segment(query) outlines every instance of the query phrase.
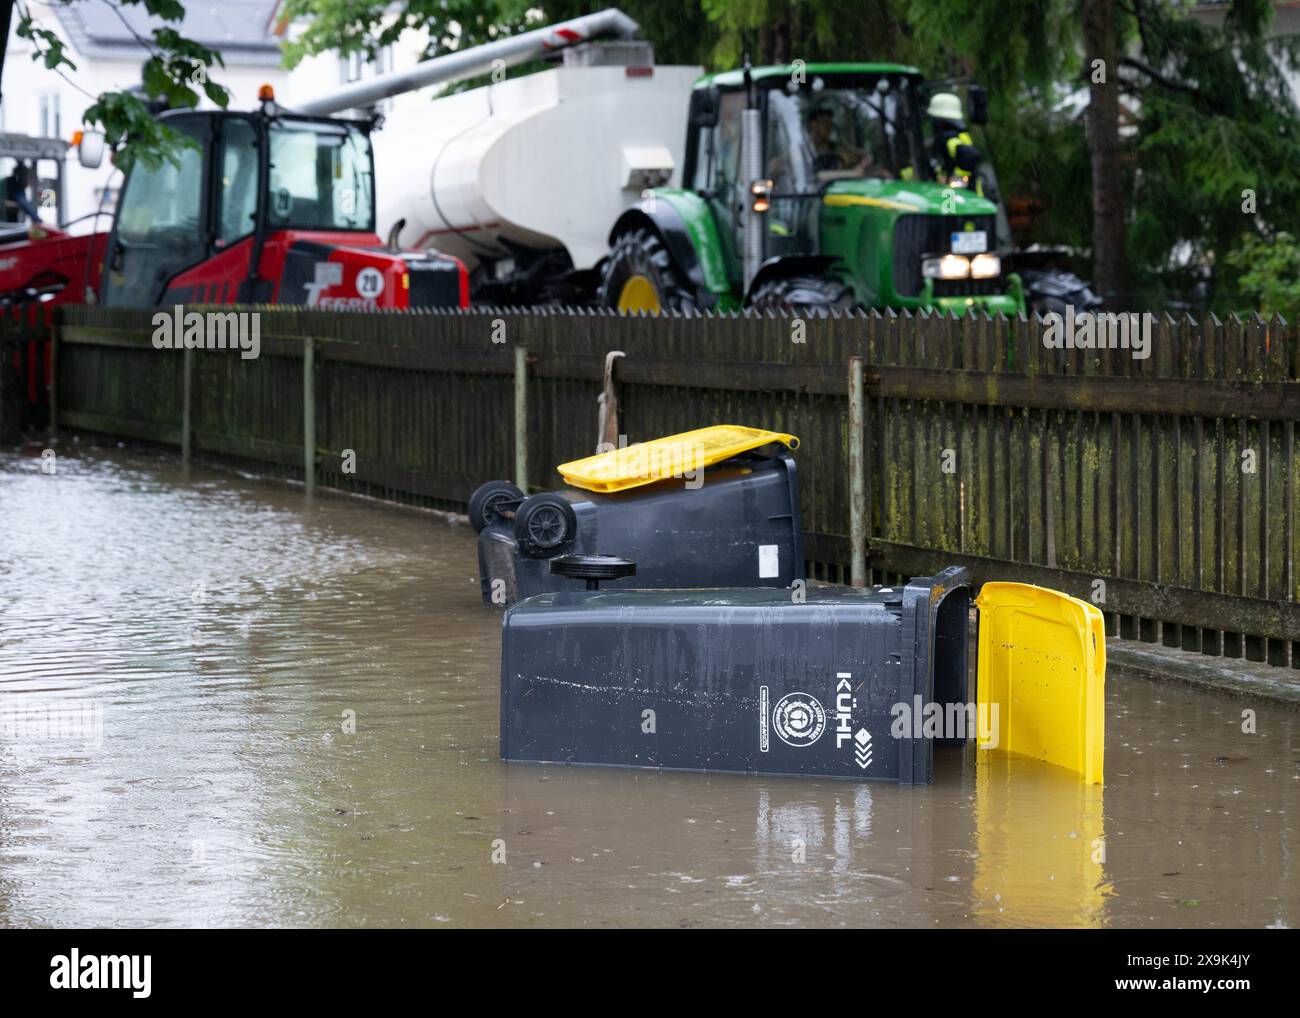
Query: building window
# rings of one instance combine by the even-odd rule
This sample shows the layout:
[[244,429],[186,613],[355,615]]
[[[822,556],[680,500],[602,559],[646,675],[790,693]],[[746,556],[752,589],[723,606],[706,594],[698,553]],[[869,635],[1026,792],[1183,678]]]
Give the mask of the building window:
[[341,57],[340,61],[341,83],[346,84],[361,80],[365,63],[364,54],[354,52]]
[[393,48],[391,44],[378,50],[373,59],[369,59],[362,53],[356,52],[339,57],[340,83],[349,84],[391,71],[394,65]]
[[42,137],[59,138],[61,134],[60,96],[56,94],[48,94],[41,96],[39,104],[40,113],[39,132]]

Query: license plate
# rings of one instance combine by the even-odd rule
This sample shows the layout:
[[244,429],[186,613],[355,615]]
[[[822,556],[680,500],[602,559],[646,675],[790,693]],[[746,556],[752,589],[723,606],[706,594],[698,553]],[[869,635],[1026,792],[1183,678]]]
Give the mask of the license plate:
[[951,251],[956,254],[967,254],[982,253],[987,251],[987,231],[975,231],[953,232],[951,236]]

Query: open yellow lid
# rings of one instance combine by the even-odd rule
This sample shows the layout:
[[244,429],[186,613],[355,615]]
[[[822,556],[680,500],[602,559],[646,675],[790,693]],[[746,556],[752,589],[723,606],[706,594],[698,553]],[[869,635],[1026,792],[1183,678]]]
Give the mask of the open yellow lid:
[[793,435],[733,425],[717,425],[629,446],[559,465],[557,470],[568,484],[587,490],[604,493],[621,491],[684,475],[770,443],[780,442],[793,449],[798,447],[798,439]]
[[995,744],[981,747],[1025,756],[1072,770],[1091,785],[1103,782],[1104,728],[1105,629],[1102,613],[1089,603],[1054,590],[1013,582],[985,582],[975,602],[979,610],[977,692],[979,716],[998,715],[991,725],[1000,733]]

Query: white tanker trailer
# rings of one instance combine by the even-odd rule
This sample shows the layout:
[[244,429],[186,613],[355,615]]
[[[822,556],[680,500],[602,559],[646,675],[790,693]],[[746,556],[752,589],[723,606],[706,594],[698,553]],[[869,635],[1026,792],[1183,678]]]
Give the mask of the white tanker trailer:
[[[384,127],[372,136],[382,199],[377,211],[379,233],[408,248],[433,248],[460,258],[470,267],[473,298],[497,304],[591,299],[597,280],[593,270],[608,252],[609,227],[649,188],[680,183],[685,133],[683,129],[692,85],[703,71],[697,66],[654,66],[651,44],[633,39],[639,26],[620,12],[612,9],[422,63],[408,72],[379,77],[301,105],[302,112],[317,114],[364,108],[390,96],[413,92],[384,115]],[[435,99],[437,87],[563,51],[561,66]]]
[[[432,247],[461,258],[473,270],[476,296],[484,297],[492,282],[532,276],[561,285],[569,270],[591,270],[608,252],[609,227],[649,188],[679,183],[685,137],[683,128],[691,85],[701,72],[698,67],[566,65],[437,100],[420,115],[421,127],[391,119],[375,137],[376,160],[390,203],[379,207],[381,225],[406,220],[397,237],[407,247]],[[508,282],[497,297],[511,303]],[[595,56],[607,49],[596,43]],[[580,291],[591,287],[576,281]]]

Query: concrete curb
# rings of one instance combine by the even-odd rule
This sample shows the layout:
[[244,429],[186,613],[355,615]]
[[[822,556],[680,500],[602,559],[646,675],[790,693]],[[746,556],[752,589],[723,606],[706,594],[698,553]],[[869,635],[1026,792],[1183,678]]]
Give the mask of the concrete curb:
[[1300,710],[1300,670],[1278,667],[1246,660],[1211,656],[1158,645],[1110,638],[1106,646],[1108,670],[1113,669],[1125,677],[1134,676],[1158,682],[1168,682],[1211,691],[1230,697],[1275,703]]

